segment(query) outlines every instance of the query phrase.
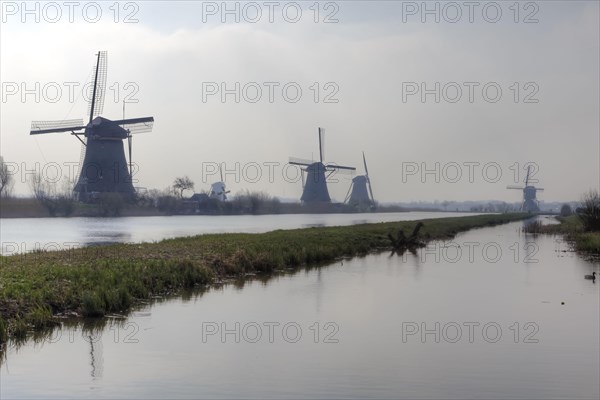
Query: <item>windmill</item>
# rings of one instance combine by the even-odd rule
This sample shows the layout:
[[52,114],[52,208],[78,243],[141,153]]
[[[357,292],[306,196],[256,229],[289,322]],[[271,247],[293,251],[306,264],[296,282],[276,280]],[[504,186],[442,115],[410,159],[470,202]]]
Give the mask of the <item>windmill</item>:
[[374,199],[365,156],[363,151],[363,160],[365,171],[365,175],[360,175],[353,178],[347,194],[345,202],[355,206],[366,206],[370,208],[375,207],[375,199]]
[[231,192],[227,190],[225,185],[222,171],[221,166],[219,166],[220,176],[221,181],[213,183],[210,190],[209,195],[210,198],[217,199],[221,201],[227,201],[227,194]]
[[[327,187],[326,180],[331,174],[337,171],[342,172],[347,172],[352,173],[356,169],[353,167],[341,166],[333,164],[324,164],[324,128],[318,128],[319,144],[319,160],[317,162],[290,157],[289,164],[301,166],[303,189],[303,193],[301,197],[301,201],[306,203],[325,202],[329,203],[331,200]],[[307,173],[306,180],[303,177],[305,172]]]
[[[82,119],[55,121],[32,121],[30,135],[53,133],[69,132],[82,143],[82,156],[80,162],[80,172],[74,189],[81,201],[89,201],[96,193],[118,193],[129,197],[133,197],[135,190],[132,183],[132,135],[137,133],[148,132],[152,130],[154,118],[149,117],[115,120],[110,120],[99,116],[103,110],[107,71],[107,55],[106,51],[99,51],[97,55],[94,77],[90,88],[89,113],[89,119],[85,126]],[[126,160],[123,142],[126,138],[128,142],[129,164]]]
[[523,191],[523,202],[521,206],[521,210],[529,213],[534,212],[538,212],[540,211],[536,195],[537,191],[543,191],[543,188],[537,188],[529,184],[530,176],[530,172],[531,166],[529,165],[527,169],[527,173],[525,181],[525,187],[516,186],[512,185],[507,186],[507,189],[518,189]]

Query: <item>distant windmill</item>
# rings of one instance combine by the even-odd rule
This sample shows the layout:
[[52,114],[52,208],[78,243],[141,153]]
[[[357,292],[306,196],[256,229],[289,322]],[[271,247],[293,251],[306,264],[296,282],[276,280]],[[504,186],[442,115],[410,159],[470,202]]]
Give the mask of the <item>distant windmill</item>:
[[525,187],[516,186],[512,185],[507,186],[508,189],[518,189],[523,191],[523,202],[521,207],[521,211],[524,211],[529,213],[534,212],[538,212],[540,211],[536,195],[537,191],[543,191],[543,188],[537,188],[529,184],[531,166],[528,166],[527,171],[525,182]]
[[324,164],[324,128],[318,128],[319,142],[319,161],[317,162],[294,158],[290,158],[289,164],[301,166],[302,176],[307,172],[306,180],[302,179],[303,183],[303,193],[301,197],[301,201],[306,203],[325,202],[331,202],[326,182],[327,177],[336,171],[345,171],[349,172],[356,171],[354,167],[341,166],[333,164]]
[[213,183],[210,190],[209,195],[210,198],[217,199],[221,201],[227,201],[227,195],[231,191],[227,191],[225,185],[222,171],[221,166],[219,166],[220,176],[221,181]]
[[369,176],[365,155],[363,151],[363,160],[365,172],[365,175],[360,175],[353,178],[347,194],[345,202],[355,206],[362,206],[375,207],[375,200],[373,196],[372,188]]
[[[152,131],[154,117],[149,117],[117,120],[113,121],[99,116],[103,110],[107,71],[107,55],[106,51],[100,51],[97,55],[95,71],[89,105],[89,121],[85,126],[82,119],[55,121],[32,121],[30,135],[65,132],[69,132],[77,138],[86,149],[80,167],[79,177],[74,188],[80,200],[87,201],[96,193],[114,192],[132,197],[135,193],[131,178],[132,174],[132,134]],[[129,165],[126,160],[123,141],[128,139]]]

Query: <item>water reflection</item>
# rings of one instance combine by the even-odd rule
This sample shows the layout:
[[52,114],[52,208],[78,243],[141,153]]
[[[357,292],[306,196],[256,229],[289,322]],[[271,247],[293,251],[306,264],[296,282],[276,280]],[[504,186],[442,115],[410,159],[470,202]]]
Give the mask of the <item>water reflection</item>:
[[[160,298],[133,312],[128,318],[85,327],[63,323],[62,338],[37,348],[30,341],[18,349],[10,347],[7,360],[0,372],[3,397],[86,397],[94,387],[93,397],[316,398],[330,397],[427,398],[599,398],[598,375],[600,371],[598,286],[583,276],[600,270],[600,263],[586,261],[571,252],[564,256],[554,252],[554,237],[522,235],[520,222],[503,226],[462,233],[452,240],[400,256],[387,253],[341,260],[329,266],[230,282],[204,292],[188,291],[180,297]],[[233,330],[236,322],[243,326],[268,322],[299,324],[304,332],[300,341],[291,344],[277,335],[272,343],[265,336],[257,342],[245,341],[243,331],[225,336],[218,334],[203,338],[203,323],[213,323]],[[503,329],[499,342],[488,343],[479,330],[471,343],[465,330],[457,342],[446,341],[442,330],[436,343],[433,335],[413,335],[402,341],[403,323],[425,323],[429,329],[451,323],[495,323]],[[323,344],[325,323],[333,322],[338,326],[337,343]],[[495,243],[504,251],[498,259],[481,251],[485,243]],[[531,331],[523,328],[537,326],[536,343],[522,342]],[[476,243],[474,257],[470,260],[467,243]],[[527,252],[529,242],[538,246],[535,255]],[[315,322],[319,322],[319,341],[314,341]],[[101,335],[101,348],[88,338]],[[36,386],[29,384],[35,376]]]
[[43,249],[52,243],[52,249],[79,247],[88,245],[129,242],[147,242],[158,241],[169,238],[214,233],[258,233],[281,229],[293,229],[305,227],[338,226],[350,225],[358,223],[371,223],[436,218],[447,216],[475,215],[471,213],[419,212],[400,213],[334,214],[311,214],[244,216],[179,216],[104,218],[26,218],[2,219],[0,226],[0,235],[2,242],[0,252],[5,255],[17,252],[29,252],[37,248]]
[[81,236],[86,238],[81,245],[85,246],[100,246],[121,243],[131,242],[132,235],[130,234],[119,232],[107,232],[89,231],[91,232],[86,232],[86,236]]
[[101,336],[100,338],[96,338],[90,335],[86,339],[90,345],[90,354],[91,376],[94,380],[102,377],[103,371],[103,349]]
[[327,225],[323,223],[312,223],[310,224],[304,224],[303,223],[302,228],[311,228],[324,227]]

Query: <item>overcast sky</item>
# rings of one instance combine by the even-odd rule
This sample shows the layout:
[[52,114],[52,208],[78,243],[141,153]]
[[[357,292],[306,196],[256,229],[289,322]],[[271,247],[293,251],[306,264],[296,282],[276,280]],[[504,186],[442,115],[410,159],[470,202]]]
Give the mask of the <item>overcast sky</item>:
[[[486,200],[518,201],[521,193],[505,189],[523,180],[527,163],[534,163],[538,185],[546,190],[538,196],[547,201],[577,200],[582,192],[599,186],[600,129],[599,124],[599,2],[524,1],[516,9],[513,2],[480,2],[472,10],[462,2],[426,4],[440,15],[424,13],[421,2],[320,2],[302,2],[302,16],[297,16],[296,3],[227,3],[230,10],[238,7],[239,15],[222,13],[222,2],[130,2],[114,7],[112,2],[99,2],[102,13],[96,22],[96,5],[81,1],[71,10],[73,22],[69,22],[69,8],[62,3],[39,3],[39,22],[34,13],[25,15],[21,2],[2,2],[0,69],[2,85],[0,154],[9,162],[19,163],[21,170],[51,164],[66,165],[80,161],[80,143],[69,134],[29,136],[30,121],[85,118],[87,106],[81,87],[90,80],[97,50],[108,50],[108,87],[103,117],[121,119],[123,97],[129,94],[125,117],[155,116],[154,131],[134,137],[133,160],[139,167],[136,186],[163,189],[177,176],[188,175],[196,182],[196,190],[207,189],[217,176],[208,174],[216,163],[226,163],[226,182],[232,191],[258,190],[282,197],[299,198],[302,189],[293,169],[284,169],[289,156],[318,158],[317,127],[326,128],[325,161],[354,166],[363,174],[361,151],[365,152],[377,201]],[[329,187],[333,198],[343,201],[351,176],[335,175]],[[28,185],[18,182],[14,192],[27,195]],[[221,100],[221,84],[233,91]],[[72,100],[66,82],[76,82]],[[239,83],[239,103],[235,102],[235,83]],[[256,101],[257,87],[262,89],[262,97]],[[256,179],[258,165],[263,175]],[[432,172],[422,177],[423,168]]]

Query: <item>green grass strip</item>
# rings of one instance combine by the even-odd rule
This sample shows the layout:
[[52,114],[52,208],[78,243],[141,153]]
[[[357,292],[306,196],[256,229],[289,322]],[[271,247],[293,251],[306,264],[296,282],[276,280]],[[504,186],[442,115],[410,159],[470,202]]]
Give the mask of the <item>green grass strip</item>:
[[[399,228],[409,234],[418,221],[405,221],[336,227],[325,227],[276,231],[258,234],[218,234],[170,239],[154,243],[122,244],[47,252],[38,252],[0,257],[0,345],[12,337],[21,338],[32,332],[43,330],[56,324],[56,315],[72,312],[85,317],[101,317],[109,313],[122,312],[154,296],[179,293],[185,289],[204,286],[227,278],[240,278],[249,273],[268,273],[330,262],[342,257],[350,257],[390,248],[388,233],[396,234]],[[479,227],[491,226],[527,218],[527,214],[489,214],[484,215],[423,220],[424,225],[420,235],[425,241],[451,238],[457,233]]]

